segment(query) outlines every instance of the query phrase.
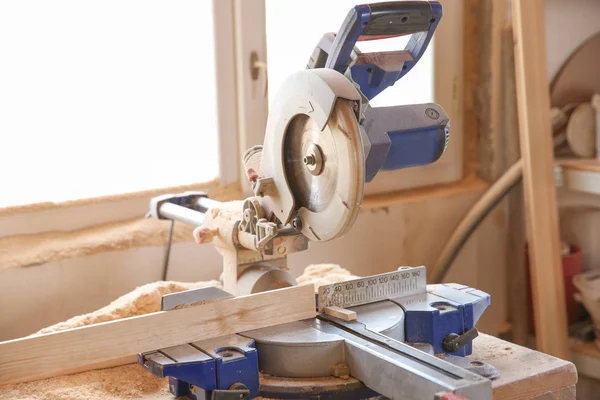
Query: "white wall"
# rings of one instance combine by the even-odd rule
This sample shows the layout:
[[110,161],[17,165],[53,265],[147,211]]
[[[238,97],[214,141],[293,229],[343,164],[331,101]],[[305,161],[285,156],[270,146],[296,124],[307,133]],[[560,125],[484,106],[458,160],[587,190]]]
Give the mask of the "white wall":
[[552,80],[570,54],[575,50],[587,39],[600,31],[600,1],[596,0],[545,0],[546,38],[549,77]]

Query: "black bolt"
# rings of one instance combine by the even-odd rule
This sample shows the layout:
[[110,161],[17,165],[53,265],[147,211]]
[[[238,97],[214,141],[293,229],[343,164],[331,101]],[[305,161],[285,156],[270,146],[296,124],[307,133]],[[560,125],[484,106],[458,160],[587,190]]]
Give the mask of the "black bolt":
[[440,115],[439,112],[432,108],[427,108],[425,111],[425,113],[429,118],[434,119],[438,119]]

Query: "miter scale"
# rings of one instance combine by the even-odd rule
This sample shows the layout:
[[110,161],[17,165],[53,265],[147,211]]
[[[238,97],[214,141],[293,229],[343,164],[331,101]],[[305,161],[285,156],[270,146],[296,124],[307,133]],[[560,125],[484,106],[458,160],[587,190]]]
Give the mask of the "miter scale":
[[[203,300],[260,292],[297,284],[286,270],[286,255],[307,249],[309,240],[328,241],[343,235],[354,223],[362,201],[364,185],[379,172],[435,162],[444,152],[449,136],[449,120],[441,106],[430,104],[373,108],[368,101],[406,74],[422,56],[443,13],[437,1],[402,1],[355,6],[349,13],[338,34],[325,34],[310,58],[307,69],[289,76],[276,96],[269,113],[264,144],[247,150],[243,161],[254,195],[243,202],[219,203],[198,192],[161,196],[152,200],[150,214],[156,218],[182,221],[197,227],[194,234],[198,243],[213,243],[224,257],[223,291],[215,288],[190,291],[163,297],[163,310]],[[407,399],[446,398],[454,394],[476,399],[491,398],[490,378],[498,374],[492,366],[463,357],[471,353],[471,341],[477,334],[474,325],[490,302],[490,295],[458,284],[426,285],[423,266],[321,287],[317,296],[318,318],[140,354],[139,362],[158,376],[169,376],[172,394],[194,398],[252,398],[259,395],[272,398],[366,398],[376,396]],[[394,37],[412,33],[405,50],[362,54],[355,46],[357,41]],[[333,306],[356,314],[355,320],[344,320],[327,313]]]

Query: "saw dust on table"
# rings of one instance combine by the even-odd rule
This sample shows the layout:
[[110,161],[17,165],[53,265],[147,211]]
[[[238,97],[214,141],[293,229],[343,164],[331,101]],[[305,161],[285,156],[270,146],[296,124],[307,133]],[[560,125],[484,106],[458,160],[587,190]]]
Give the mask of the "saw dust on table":
[[[98,399],[115,400],[135,398],[162,398],[170,396],[166,379],[155,377],[136,363],[117,367],[91,371],[32,382],[0,386],[0,400],[11,399],[47,400],[54,399],[65,400]],[[64,322],[40,330],[33,335],[45,334],[72,328],[160,311],[162,295],[210,286],[222,287],[218,281],[187,283],[161,281],[144,285],[117,299],[108,305],[94,312],[74,317]],[[357,278],[348,271],[335,264],[309,265],[297,280],[299,284],[313,283],[316,289],[321,285]]]

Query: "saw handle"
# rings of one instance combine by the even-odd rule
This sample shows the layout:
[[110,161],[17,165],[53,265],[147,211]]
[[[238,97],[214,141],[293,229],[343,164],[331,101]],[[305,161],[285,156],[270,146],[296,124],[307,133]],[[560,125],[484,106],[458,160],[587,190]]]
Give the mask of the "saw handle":
[[[438,1],[396,1],[354,6],[348,14],[329,49],[325,67],[333,69],[341,73],[345,73],[352,59],[352,54],[356,42],[389,38],[411,34],[412,35],[405,49],[401,51],[379,53],[377,57],[367,58],[362,62],[357,62],[351,68],[352,79],[360,85],[361,91],[369,100],[404,76],[418,61],[425,51],[442,16],[442,7]],[[395,58],[393,66],[383,65],[374,61],[388,55]]]

